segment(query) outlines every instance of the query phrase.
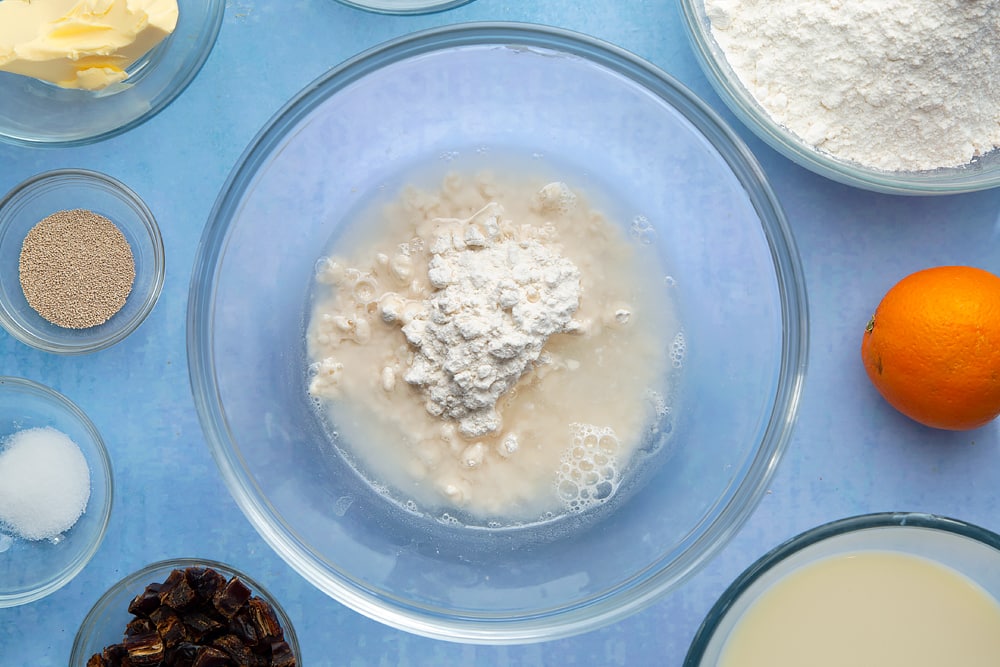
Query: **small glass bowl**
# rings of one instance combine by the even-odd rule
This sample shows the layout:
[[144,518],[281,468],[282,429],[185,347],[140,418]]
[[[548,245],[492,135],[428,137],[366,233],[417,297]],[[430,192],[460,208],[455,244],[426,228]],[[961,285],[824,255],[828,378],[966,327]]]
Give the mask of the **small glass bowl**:
[[284,639],[291,649],[298,664],[302,664],[302,655],[296,634],[288,616],[270,592],[244,573],[233,566],[207,559],[178,558],[155,562],[123,578],[104,593],[87,614],[77,632],[68,663],[69,667],[85,667],[89,658],[106,647],[122,641],[127,623],[134,617],[128,611],[129,603],[151,583],[163,583],[174,569],[197,567],[211,568],[229,579],[236,575],[255,595],[270,604],[283,630]]
[[337,0],[345,5],[372,12],[386,14],[427,14],[442,11],[460,6],[468,3],[473,0]]
[[803,167],[837,182],[877,192],[907,195],[938,195],[977,191],[1000,186],[1000,149],[996,149],[966,165],[923,171],[887,171],[868,167],[855,162],[838,158],[813,146],[776,122],[739,79],[713,35],[704,0],[680,0],[682,14],[696,57],[711,85],[738,119],[772,148]]
[[877,513],[842,519],[813,528],[776,547],[744,571],[725,591],[709,612],[695,636],[684,662],[684,667],[715,667],[733,630],[750,607],[775,584],[797,569],[828,557],[862,551],[897,552],[933,561],[950,569],[970,580],[996,599],[1000,601],[1000,536],[982,528],[957,520],[923,513]]
[[131,66],[127,80],[100,91],[66,89],[30,77],[0,72],[0,141],[21,145],[71,146],[93,143],[122,133],[150,119],[169,105],[190,83],[198,73],[214,47],[224,16],[226,0],[178,0],[178,21],[174,32]]
[[85,512],[71,529],[51,540],[30,541],[0,532],[0,608],[22,605],[38,600],[58,590],[74,578],[93,557],[104,537],[109,521],[113,497],[113,476],[110,460],[101,436],[92,422],[76,405],[56,391],[29,380],[11,377],[0,377],[0,442],[16,432],[26,429],[51,427],[65,434],[80,448],[90,468],[91,480],[90,496]]
[[[0,201],[0,325],[22,342],[45,351],[67,355],[88,353],[106,348],[120,341],[137,328],[153,308],[161,291],[165,271],[163,243],[155,218],[137,194],[116,179],[96,172],[77,169],[66,169],[47,172],[31,178],[16,187]],[[121,231],[129,243],[134,259],[136,273],[131,292],[122,308],[103,324],[83,329],[61,327],[46,320],[28,304],[21,285],[18,268],[23,240],[33,226],[47,216],[60,210],[87,209],[109,218]]]

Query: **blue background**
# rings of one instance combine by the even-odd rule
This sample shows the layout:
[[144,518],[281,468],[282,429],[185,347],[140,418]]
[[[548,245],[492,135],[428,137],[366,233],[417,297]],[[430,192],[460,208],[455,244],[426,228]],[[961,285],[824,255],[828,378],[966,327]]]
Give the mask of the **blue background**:
[[[997,425],[959,434],[926,429],[894,412],[878,397],[865,375],[858,352],[865,323],[885,291],[907,273],[936,264],[970,264],[998,272],[999,191],[933,198],[908,198],[875,194],[832,183],[797,166],[762,144],[726,110],[699,69],[687,41],[676,3],[666,0],[482,0],[444,13],[415,17],[392,17],[361,12],[329,0],[230,0],[217,46],[194,83],[162,113],[124,135],[86,147],[51,149],[0,146],[0,194],[40,171],[64,167],[91,168],[118,178],[137,191],[159,218],[168,264],[163,294],[148,320],[125,341],[107,350],[82,357],[61,357],[32,350],[0,331],[0,372],[47,383],[84,408],[105,437],[117,473],[117,494],[108,534],[94,560],[69,585],[40,602],[0,611],[0,665],[65,666],[77,627],[93,603],[115,580],[153,561],[182,555],[219,559],[242,568],[274,592],[293,619],[308,665],[656,665],[679,666],[699,623],[715,599],[742,569],[775,544],[821,522],[869,511],[907,510],[945,514],[1000,531],[997,503],[1000,472]],[[281,105],[308,82],[359,51],[417,29],[471,20],[528,21],[578,30],[623,47],[669,72],[723,114],[758,156],[786,212],[801,253],[810,302],[811,347],[805,388],[792,443],[755,514],[723,552],[677,591],[646,610],[612,626],[570,639],[524,646],[465,646],[411,636],[364,618],[315,590],[271,552],[234,505],[207,450],[191,399],[184,349],[188,283],[198,241],[218,192],[245,146]]]

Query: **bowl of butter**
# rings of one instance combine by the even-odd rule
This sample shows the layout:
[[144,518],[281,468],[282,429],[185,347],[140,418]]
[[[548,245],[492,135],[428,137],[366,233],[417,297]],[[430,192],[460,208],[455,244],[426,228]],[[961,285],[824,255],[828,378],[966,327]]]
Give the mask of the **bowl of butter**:
[[224,0],[110,0],[100,3],[80,3],[73,0],[51,0],[44,2],[25,0],[0,1],[0,141],[24,145],[81,145],[117,135],[149,119],[173,101],[195,77],[214,46],[224,16]]

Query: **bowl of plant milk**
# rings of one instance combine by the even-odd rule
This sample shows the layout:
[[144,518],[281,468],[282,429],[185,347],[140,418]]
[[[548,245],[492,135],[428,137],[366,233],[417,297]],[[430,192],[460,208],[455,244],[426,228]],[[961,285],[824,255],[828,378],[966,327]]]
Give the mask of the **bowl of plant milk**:
[[700,627],[684,663],[685,667],[766,667],[865,665],[888,667],[927,667],[947,664],[980,667],[996,664],[1000,651],[1000,535],[955,519],[920,513],[880,513],[847,518],[814,528],[775,548],[751,566],[723,593]]

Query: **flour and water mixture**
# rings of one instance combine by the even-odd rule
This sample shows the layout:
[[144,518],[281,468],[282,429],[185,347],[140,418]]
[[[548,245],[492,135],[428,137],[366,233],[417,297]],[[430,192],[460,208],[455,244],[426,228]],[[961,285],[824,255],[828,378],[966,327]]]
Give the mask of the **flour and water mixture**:
[[678,364],[684,343],[663,292],[664,279],[650,249],[639,244],[563,182],[504,181],[488,174],[452,174],[436,189],[408,188],[338,244],[338,256],[322,257],[316,269],[317,288],[307,334],[311,368],[309,391],[336,426],[338,442],[366,477],[415,510],[451,511],[494,526],[535,521],[604,503],[616,494],[634,452],[667,411],[663,381],[671,364]]
[[837,157],[887,171],[915,171],[964,165],[1000,146],[1000,0],[704,0],[713,35],[739,79],[774,120],[810,144]]

